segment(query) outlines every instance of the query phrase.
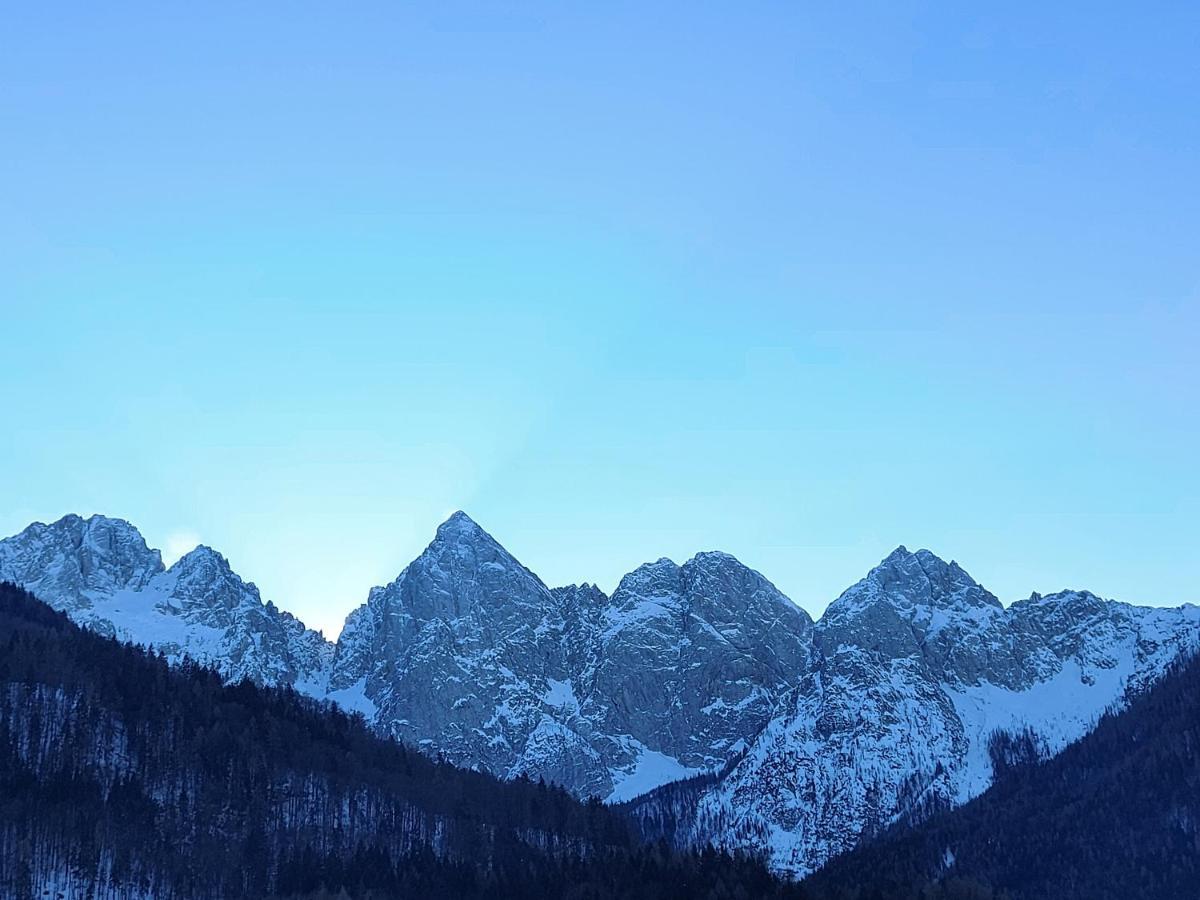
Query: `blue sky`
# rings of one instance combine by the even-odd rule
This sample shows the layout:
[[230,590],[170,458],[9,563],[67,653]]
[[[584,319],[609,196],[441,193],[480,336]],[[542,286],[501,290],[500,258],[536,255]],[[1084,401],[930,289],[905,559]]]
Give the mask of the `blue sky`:
[[1005,601],[1069,586],[1143,603],[1198,602],[1200,249],[1200,8],[1193,4],[830,5],[770,4],[265,4],[187,9],[129,3],[118,6],[28,4],[8,12],[0,40],[0,290],[5,438],[0,444],[0,533],[76,510],[128,517],[160,548],[211,543],[272,600],[327,631],[421,550],[446,514],[463,507],[549,583],[594,580],[606,589],[643,560],[724,548],[760,570],[814,614],[900,542],[956,559]]

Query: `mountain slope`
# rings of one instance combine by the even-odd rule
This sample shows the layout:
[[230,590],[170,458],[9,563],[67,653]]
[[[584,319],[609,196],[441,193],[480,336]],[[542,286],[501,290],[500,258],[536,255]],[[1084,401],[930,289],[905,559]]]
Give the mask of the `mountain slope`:
[[1095,729],[1055,757],[1010,768],[991,789],[966,805],[937,815],[913,828],[897,827],[857,850],[836,859],[805,883],[818,897],[917,897],[936,884],[953,880],[975,884],[1019,900],[1084,896],[1098,900],[1195,898],[1200,878],[1200,656],[1179,664],[1121,711],[1104,715]]
[[191,664],[171,668],[161,659],[81,629],[22,590],[0,583],[0,829],[0,896],[84,896],[102,898],[197,898],[447,896],[470,898],[537,897],[769,897],[798,896],[798,891],[772,879],[760,864],[713,854],[675,854],[638,845],[621,815],[599,804],[582,804],[563,791],[523,779],[507,782],[450,766],[375,736],[357,719],[284,688],[258,688],[248,680],[227,687],[214,671]]
[[510,777],[525,774],[563,783],[579,795],[622,799],[703,768],[718,766],[750,741],[771,715],[776,697],[807,662],[811,620],[761,576],[724,554],[702,554],[680,567],[665,559],[627,575],[611,599],[592,586],[549,589],[465,514],[458,512],[439,528],[433,542],[392,584],[372,590],[366,604],[351,615],[339,643],[330,686],[333,691],[359,692],[370,702],[377,725],[396,737],[441,751],[458,763]]
[[334,646],[289,614],[262,600],[256,587],[235,574],[223,556],[206,546],[197,547],[166,570],[159,551],[150,549],[137,529],[125,521],[96,515],[85,520],[71,514],[51,524],[34,523],[17,535],[0,541],[0,578],[20,585],[42,596],[53,606],[97,632],[155,648],[177,662],[185,656],[218,668],[230,679],[250,678],[263,684],[290,684],[312,693],[323,693]]
[[383,731],[418,746],[435,748],[457,763],[510,777],[521,774],[552,775],[584,796],[602,788],[608,779],[602,762],[564,718],[567,680],[564,609],[548,588],[461,511],[440,526],[431,545],[389,585],[372,590],[365,605],[352,613],[338,646],[330,687],[336,691],[358,686],[373,706],[375,722]]
[[[737,765],[698,797],[691,822],[673,822],[674,841],[756,848],[767,854],[778,869],[804,874],[900,819],[920,818],[930,810],[960,804],[987,788],[994,775],[987,747],[994,731],[1031,729],[1044,754],[1056,752],[1091,729],[1103,711],[1154,682],[1183,649],[1195,646],[1200,632],[1200,610],[1136,608],[1076,592],[1033,598],[1005,609],[956,564],[943,562],[931,553],[900,548],[831,605],[814,630],[813,666],[798,681],[789,705],[766,726]],[[646,821],[655,820],[654,798],[647,798]]]
[[[759,574],[725,553],[702,553],[680,566],[665,559],[643,566],[623,578],[604,612],[594,679],[589,685],[583,711],[603,733],[632,736],[644,754],[658,754],[680,763],[683,775],[721,767],[731,756],[743,750],[769,720],[777,702],[809,664],[812,620]],[[628,799],[663,782],[640,768],[609,799]]]
[[[996,730],[1030,735],[1041,753],[1052,754],[1089,731],[1107,706],[1124,702],[1156,681],[1172,660],[1200,640],[1200,610],[1129,607],[1080,590],[1038,595],[1006,607],[956,563],[900,547],[834,601],[816,624],[759,574],[725,553],[701,553],[681,565],[663,558],[626,574],[611,597],[592,585],[550,588],[461,511],[443,523],[423,553],[349,616],[336,648],[260,597],[211,549],[200,547],[167,570],[133,527],[116,519],[68,517],[0,542],[0,576],[38,590],[82,624],[163,650],[174,661],[187,655],[218,666],[228,678],[287,685],[361,713],[380,731],[459,764],[506,778],[526,776],[563,784],[574,794],[628,804],[645,829],[683,846],[715,845],[761,852],[780,870],[802,875],[891,825],[970,800],[994,781],[989,744]],[[645,794],[679,779],[691,779],[686,790]]]

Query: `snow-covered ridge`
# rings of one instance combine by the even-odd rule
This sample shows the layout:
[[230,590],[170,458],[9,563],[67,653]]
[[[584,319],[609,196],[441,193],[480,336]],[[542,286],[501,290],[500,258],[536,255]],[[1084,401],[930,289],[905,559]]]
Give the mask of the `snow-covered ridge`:
[[813,666],[801,678],[792,700],[755,739],[745,757],[697,802],[689,839],[760,848],[781,869],[803,874],[857,843],[862,836],[930,806],[961,803],[985,789],[994,777],[987,744],[996,731],[1034,730],[1045,752],[1054,753],[1089,731],[1103,711],[1155,680],[1180,653],[1200,643],[1200,608],[1139,608],[1074,590],[1033,597],[1006,608],[954,563],[947,564],[925,550],[912,553],[900,548],[834,602],[815,626]]
[[269,602],[216,551],[200,546],[167,569],[133,526],[117,518],[69,516],[0,541],[0,579],[15,582],[97,631],[216,665],[229,677],[285,684],[365,714],[380,730],[458,762],[510,777],[524,774],[560,782],[579,794],[626,801],[672,780],[703,772],[723,772],[695,794],[693,817],[676,839],[762,849],[780,869],[806,872],[876,828],[931,804],[961,802],[988,786],[992,776],[987,744],[994,730],[1032,727],[1049,753],[1086,733],[1103,709],[1153,681],[1179,652],[1198,643],[1200,610],[1129,607],[1080,590],[1032,596],[1007,608],[955,563],[900,547],[837,599],[816,623],[761,575],[724,553],[701,553],[681,565],[662,558],[625,575],[611,597],[589,583],[551,589],[461,511],[441,525],[429,547],[391,583],[371,590],[364,605],[351,613],[336,646]]
[[334,646],[271,603],[264,604],[255,585],[242,580],[219,552],[200,545],[165,569],[159,550],[149,549],[138,530],[125,521],[96,515],[85,520],[72,514],[50,525],[35,523],[16,536],[0,541],[0,579],[18,583],[51,605],[98,632],[162,651],[175,662],[186,656],[218,668],[233,681],[245,677],[264,683],[287,683],[312,692],[323,692]]

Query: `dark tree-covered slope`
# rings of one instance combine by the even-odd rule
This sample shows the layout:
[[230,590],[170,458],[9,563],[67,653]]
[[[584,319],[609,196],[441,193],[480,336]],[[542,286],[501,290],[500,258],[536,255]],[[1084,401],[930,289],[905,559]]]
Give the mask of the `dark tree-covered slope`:
[[1106,900],[1194,900],[1200,896],[1200,656],[1181,661],[1158,683],[1120,712],[1104,716],[1095,730],[1051,759],[1008,767],[993,788],[962,808],[939,814],[914,828],[895,828],[876,841],[838,858],[804,883],[815,896],[841,899],[940,897],[948,884],[964,896]]
[[165,659],[81,629],[19,588],[0,583],[0,897],[42,896],[45,891],[100,898],[383,897],[687,897],[801,897],[799,888],[773,880],[759,862],[715,853],[687,854],[643,843],[623,815],[598,803],[580,803],[561,789],[523,779],[507,782],[451,766],[374,735],[362,720],[282,688],[262,688],[248,682],[226,687],[214,671],[196,665],[168,666]]

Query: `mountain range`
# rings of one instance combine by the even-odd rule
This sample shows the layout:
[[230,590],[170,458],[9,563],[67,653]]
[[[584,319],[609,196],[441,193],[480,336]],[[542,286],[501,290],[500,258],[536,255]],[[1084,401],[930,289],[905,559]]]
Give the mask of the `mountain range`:
[[400,897],[511,900],[824,900],[772,875],[761,860],[704,850],[676,850],[644,841],[617,807],[575,799],[562,788],[523,778],[506,780],[459,768],[373,733],[361,718],[283,687],[261,687],[248,680],[226,685],[216,670],[187,661],[175,667],[149,650],[101,637],[12,584],[0,584],[0,897],[10,900],[387,900]]
[[215,666],[228,680],[285,686],[363,714],[375,730],[458,764],[510,779],[526,776],[559,783],[576,795],[623,803],[650,829],[669,818],[671,841],[759,851],[780,871],[803,875],[892,825],[963,804],[992,784],[1003,762],[996,749],[1019,736],[1040,757],[1050,757],[1091,730],[1105,710],[1127,704],[1200,640],[1200,608],[1137,607],[1074,590],[1030,597],[1006,607],[955,563],[900,547],[834,601],[816,623],[761,575],[724,553],[701,553],[681,565],[662,558],[626,574],[610,597],[591,584],[550,588],[461,511],[440,526],[431,544],[388,585],[372,589],[333,644],[263,598],[215,550],[199,546],[168,568],[132,525],[116,518],[68,516],[0,541],[0,579],[18,584],[93,631],[151,647],[177,663],[186,657]]

